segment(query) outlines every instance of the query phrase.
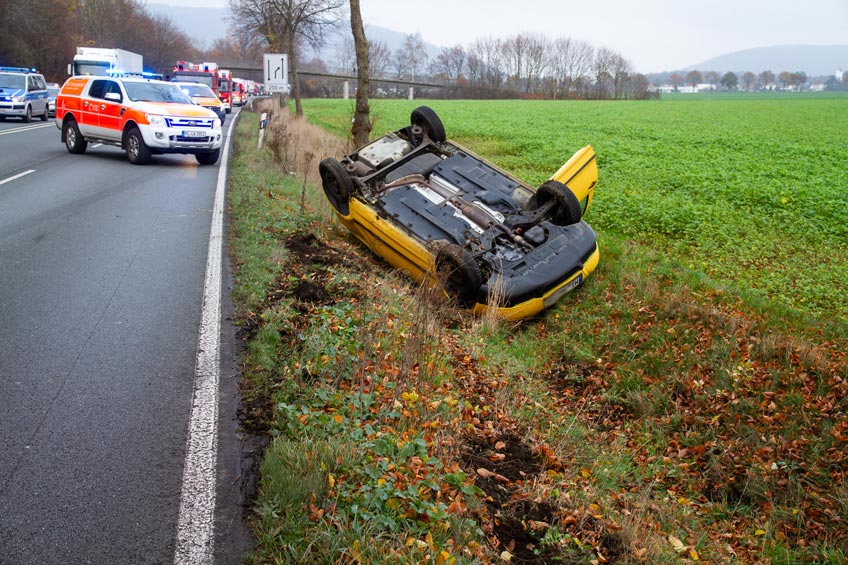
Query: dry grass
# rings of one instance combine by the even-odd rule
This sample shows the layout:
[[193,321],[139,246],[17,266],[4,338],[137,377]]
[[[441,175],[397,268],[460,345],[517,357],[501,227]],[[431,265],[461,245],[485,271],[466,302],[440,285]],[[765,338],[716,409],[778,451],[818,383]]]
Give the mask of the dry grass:
[[329,156],[339,157],[350,152],[352,148],[349,143],[319,127],[311,124],[304,118],[290,115],[288,108],[280,103],[278,99],[268,99],[257,102],[257,112],[268,112],[268,124],[266,134],[266,142],[274,157],[275,162],[286,172],[305,176],[305,181],[319,187],[321,182],[316,163],[322,158]]

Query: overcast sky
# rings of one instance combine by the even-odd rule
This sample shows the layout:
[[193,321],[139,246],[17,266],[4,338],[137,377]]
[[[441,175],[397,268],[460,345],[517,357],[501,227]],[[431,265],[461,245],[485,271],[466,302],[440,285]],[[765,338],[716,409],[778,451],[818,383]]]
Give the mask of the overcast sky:
[[[363,18],[366,23],[405,33],[420,33],[425,41],[439,46],[468,45],[476,39],[486,37],[508,37],[522,32],[541,33],[550,38],[567,37],[581,39],[596,47],[608,47],[622,54],[641,72],[655,72],[693,65],[722,54],[757,47],[793,44],[848,45],[848,0],[595,0],[591,2],[560,0],[360,0]],[[226,7],[226,0],[150,0],[155,2],[185,6]]]

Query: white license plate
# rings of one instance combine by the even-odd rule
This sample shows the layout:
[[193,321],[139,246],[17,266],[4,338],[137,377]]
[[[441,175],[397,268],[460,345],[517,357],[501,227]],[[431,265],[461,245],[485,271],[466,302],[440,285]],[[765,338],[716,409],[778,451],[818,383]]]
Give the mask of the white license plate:
[[583,280],[583,276],[582,273],[575,278],[549,296],[544,302],[545,307],[549,307],[555,303],[566,294],[581,284]]
[[183,137],[190,138],[196,138],[207,137],[206,132],[202,131],[192,130],[186,130],[184,131],[183,132]]

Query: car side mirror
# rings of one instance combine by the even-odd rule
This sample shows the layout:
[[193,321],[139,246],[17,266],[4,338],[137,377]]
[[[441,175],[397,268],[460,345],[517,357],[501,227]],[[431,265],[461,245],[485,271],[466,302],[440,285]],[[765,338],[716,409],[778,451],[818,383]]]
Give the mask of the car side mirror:
[[108,92],[110,93],[105,94],[105,99],[110,101],[117,102],[121,102],[122,99],[121,94],[113,92]]

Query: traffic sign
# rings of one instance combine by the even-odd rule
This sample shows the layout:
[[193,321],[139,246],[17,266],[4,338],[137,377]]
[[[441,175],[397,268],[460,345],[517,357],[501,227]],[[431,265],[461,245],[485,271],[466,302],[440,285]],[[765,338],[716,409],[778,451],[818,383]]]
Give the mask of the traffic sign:
[[289,84],[288,75],[288,71],[287,54],[266,54],[264,56],[263,78],[266,86],[278,86],[286,88]]

